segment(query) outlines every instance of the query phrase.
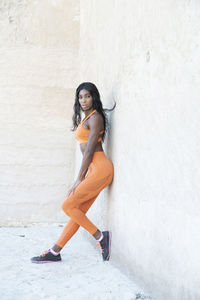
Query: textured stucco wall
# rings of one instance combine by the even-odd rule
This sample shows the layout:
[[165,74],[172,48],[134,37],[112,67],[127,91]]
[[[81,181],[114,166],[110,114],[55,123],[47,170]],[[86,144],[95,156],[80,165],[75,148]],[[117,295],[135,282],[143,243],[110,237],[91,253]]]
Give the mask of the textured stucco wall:
[[1,225],[17,224],[30,222],[65,221],[66,217],[61,209],[61,205],[73,181],[74,171],[74,157],[75,143],[72,132],[70,132],[75,89],[79,81],[77,69],[79,64],[78,57],[80,32],[79,21],[79,1],[73,0],[35,0],[31,1],[21,0],[0,1],[0,167],[1,171],[0,190],[0,202],[1,206],[0,215]]
[[80,42],[81,80],[88,80],[94,82],[100,90],[104,106],[112,106],[114,98],[118,105],[112,114],[111,127],[105,150],[113,162],[115,169],[115,176],[112,186],[98,198],[88,213],[91,218],[100,229],[110,228],[113,233],[112,259],[127,267],[127,271],[159,300],[195,300],[200,299],[200,262],[199,258],[200,248],[200,237],[199,233],[200,223],[199,213],[200,209],[200,192],[199,188],[200,176],[199,166],[200,162],[200,104],[199,100],[200,90],[200,35],[200,2],[183,0],[167,1],[139,1],[121,0],[99,1],[81,0],[80,13]]

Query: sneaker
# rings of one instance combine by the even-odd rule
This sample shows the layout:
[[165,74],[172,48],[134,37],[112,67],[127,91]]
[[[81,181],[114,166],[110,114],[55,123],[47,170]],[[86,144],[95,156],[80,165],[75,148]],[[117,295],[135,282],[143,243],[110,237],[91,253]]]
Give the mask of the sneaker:
[[103,262],[104,261],[109,260],[110,256],[111,248],[111,232],[109,231],[105,231],[101,233],[103,233],[103,239],[99,242],[98,240],[97,245],[99,246],[102,253]]
[[50,250],[50,249],[44,251],[43,252],[40,256],[32,257],[31,260],[32,263],[39,263],[37,264],[41,263],[56,262],[61,261],[61,258],[60,254],[56,255],[52,254]]

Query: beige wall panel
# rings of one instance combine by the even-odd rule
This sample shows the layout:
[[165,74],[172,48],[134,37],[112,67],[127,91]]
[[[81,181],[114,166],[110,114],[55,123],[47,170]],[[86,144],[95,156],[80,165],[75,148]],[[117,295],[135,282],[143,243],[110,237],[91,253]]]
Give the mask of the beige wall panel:
[[61,205],[65,198],[67,191],[72,185],[74,178],[75,141],[71,129],[75,89],[79,82],[78,74],[79,56],[79,1],[48,1],[1,1],[0,6],[0,166],[1,170],[0,193],[0,200],[1,208],[0,213],[1,225],[25,224],[31,222],[52,222],[67,221],[68,217],[61,211]]

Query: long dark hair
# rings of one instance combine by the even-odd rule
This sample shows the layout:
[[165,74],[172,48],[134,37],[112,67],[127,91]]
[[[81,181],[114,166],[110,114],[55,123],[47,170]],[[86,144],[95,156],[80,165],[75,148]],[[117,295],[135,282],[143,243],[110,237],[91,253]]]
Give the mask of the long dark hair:
[[72,131],[73,131],[77,128],[81,121],[81,107],[79,101],[79,92],[83,89],[89,91],[93,99],[93,108],[101,114],[103,118],[104,126],[104,130],[102,138],[102,141],[105,141],[104,140],[108,125],[108,121],[106,113],[108,111],[113,111],[116,105],[116,101],[114,105],[111,109],[104,108],[102,107],[102,103],[100,98],[100,94],[97,88],[94,83],[88,82],[84,82],[80,84],[76,90],[75,101],[73,108],[74,110],[74,114],[72,118],[73,122],[73,126]]

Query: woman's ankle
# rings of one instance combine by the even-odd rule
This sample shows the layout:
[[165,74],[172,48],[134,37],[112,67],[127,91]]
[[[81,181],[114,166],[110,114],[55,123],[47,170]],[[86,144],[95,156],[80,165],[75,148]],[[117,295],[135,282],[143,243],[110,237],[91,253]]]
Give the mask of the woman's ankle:
[[56,244],[51,248],[54,252],[59,253],[62,249],[62,247],[61,247]]
[[99,230],[98,230],[93,234],[94,238],[98,241],[101,241],[103,237],[103,233]]

